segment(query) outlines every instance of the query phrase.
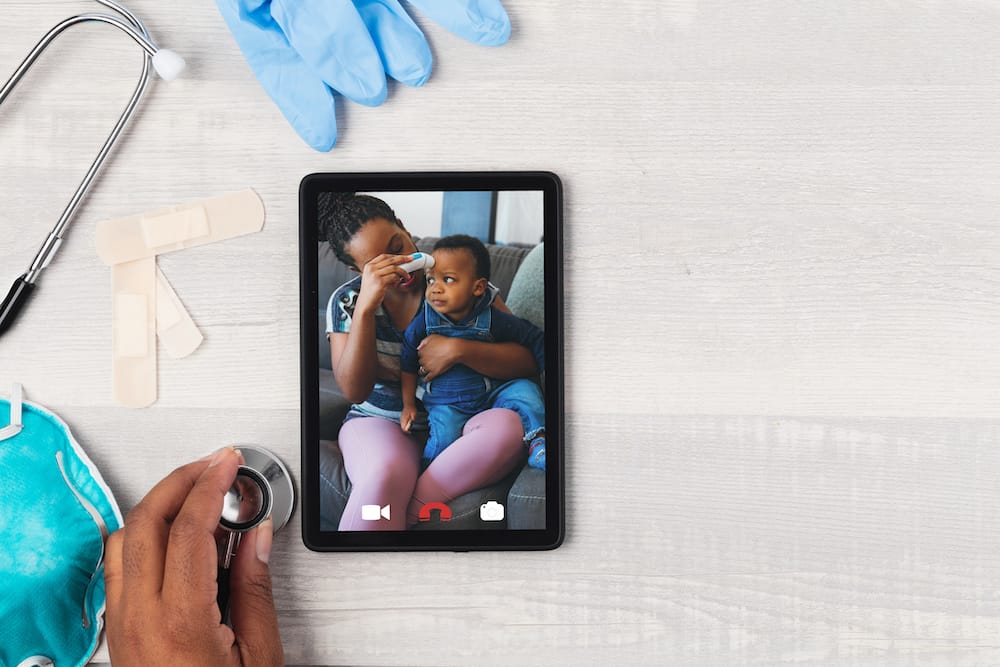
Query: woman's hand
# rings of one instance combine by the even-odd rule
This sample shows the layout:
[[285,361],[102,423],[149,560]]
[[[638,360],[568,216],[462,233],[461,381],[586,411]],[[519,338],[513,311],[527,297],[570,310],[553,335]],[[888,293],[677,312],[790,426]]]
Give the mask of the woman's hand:
[[423,381],[428,382],[448,371],[453,366],[460,361],[464,340],[436,334],[432,334],[423,339],[417,348],[421,377]]
[[532,353],[524,346],[512,342],[498,343],[447,337],[436,334],[425,337],[417,349],[421,375],[424,381],[430,381],[446,372],[456,364],[463,364],[480,374],[489,377],[504,380],[537,375],[540,370]]
[[106,632],[111,661],[118,667],[137,665],[283,665],[283,657],[268,568],[272,528],[270,520],[244,535],[233,563],[230,580],[232,629],[223,624],[217,602],[217,550],[214,534],[221,516],[223,496],[233,483],[242,457],[228,447],[205,459],[180,467],[158,484],[127,516],[124,527],[109,537],[106,546],[105,580],[107,597]]
[[364,265],[362,272],[361,286],[355,310],[365,313],[372,313],[382,302],[387,289],[408,278],[409,274],[398,266],[412,260],[412,255],[395,255],[383,254],[377,256]]

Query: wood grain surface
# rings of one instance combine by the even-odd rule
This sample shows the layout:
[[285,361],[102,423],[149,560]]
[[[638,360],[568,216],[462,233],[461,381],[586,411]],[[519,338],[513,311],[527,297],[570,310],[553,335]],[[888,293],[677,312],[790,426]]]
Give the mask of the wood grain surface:
[[[328,155],[304,147],[257,84],[212,2],[132,0],[159,43],[185,55],[191,68],[172,85],[157,81],[18,325],[0,341],[0,391],[14,380],[69,422],[128,511],[170,468],[228,442],[257,442],[276,450],[299,476],[297,185],[311,171],[547,169],[560,173],[566,186],[567,542],[550,553],[315,554],[302,546],[297,514],[276,540],[272,568],[284,645],[290,664],[417,665],[688,664],[1000,665],[1000,513],[996,508],[1000,462],[1000,213],[1000,5],[985,0],[840,2],[649,0],[601,3],[505,0],[515,28],[509,46],[476,48],[417,16],[433,46],[436,73],[421,90],[392,84],[386,105],[372,109],[340,101],[340,144]],[[27,266],[132,89],[140,62],[133,44],[96,25],[66,33],[0,112],[0,281],[11,281]],[[159,402],[136,412],[111,401],[109,272],[94,252],[94,221],[247,187],[256,187],[268,207],[264,232],[159,258],[161,267],[205,334],[204,346],[184,361],[160,357]],[[0,30],[0,77],[10,70],[51,24],[93,2],[6,0]]]

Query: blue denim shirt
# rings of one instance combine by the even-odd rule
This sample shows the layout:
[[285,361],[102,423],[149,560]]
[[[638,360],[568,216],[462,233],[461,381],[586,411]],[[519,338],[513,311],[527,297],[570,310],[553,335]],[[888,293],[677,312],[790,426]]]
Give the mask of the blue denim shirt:
[[[488,291],[477,303],[471,312],[460,322],[456,323],[436,311],[425,301],[422,308],[404,333],[400,362],[401,371],[417,374],[419,366],[417,347],[424,338],[434,334],[486,342],[514,342],[526,347],[533,353],[540,370],[544,370],[544,333],[528,321],[499,310],[491,305],[496,295]],[[419,387],[423,389],[422,401],[425,405],[467,403],[475,403],[502,381],[487,377],[462,364],[457,364],[428,384],[418,380]]]

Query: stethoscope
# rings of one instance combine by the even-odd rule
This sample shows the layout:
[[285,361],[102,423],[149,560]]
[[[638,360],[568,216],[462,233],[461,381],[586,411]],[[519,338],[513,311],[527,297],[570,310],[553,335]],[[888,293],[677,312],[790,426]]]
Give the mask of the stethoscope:
[[40,272],[49,265],[61,245],[66,228],[72,219],[106,159],[133,115],[146,89],[150,76],[150,64],[164,81],[176,78],[185,66],[184,60],[173,51],[158,48],[153,42],[144,24],[126,8],[112,0],[95,0],[121,15],[97,14],[82,14],[65,19],[50,30],[36,45],[0,90],[0,106],[4,102],[36,60],[58,35],[71,26],[89,22],[98,22],[116,27],[134,40],[145,51],[140,79],[127,105],[77,189],[25,273],[16,280],[0,307],[0,335],[9,328],[33,291]]
[[294,506],[294,486],[287,468],[273,452],[255,445],[235,444],[242,454],[246,464],[239,466],[234,483],[224,497],[220,520],[216,535],[218,558],[218,577],[217,602],[221,612],[223,622],[229,623],[230,569],[243,535],[259,525],[270,516],[273,522],[273,531],[276,532],[286,524],[290,517]]

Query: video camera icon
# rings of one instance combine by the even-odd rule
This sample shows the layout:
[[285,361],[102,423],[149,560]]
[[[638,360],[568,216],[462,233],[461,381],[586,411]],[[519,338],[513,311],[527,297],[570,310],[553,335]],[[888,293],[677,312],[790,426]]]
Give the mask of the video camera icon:
[[362,520],[369,521],[377,521],[381,519],[391,520],[391,509],[390,505],[381,506],[376,504],[372,504],[368,505],[362,505],[361,510]]

